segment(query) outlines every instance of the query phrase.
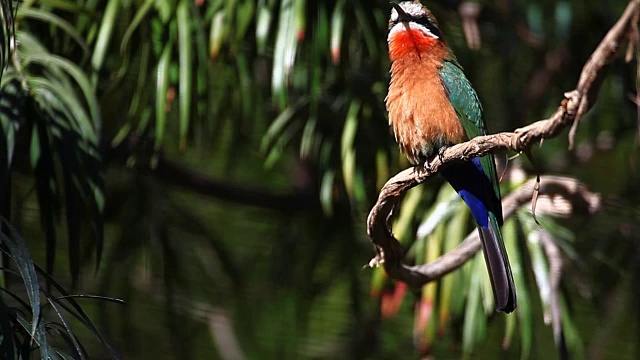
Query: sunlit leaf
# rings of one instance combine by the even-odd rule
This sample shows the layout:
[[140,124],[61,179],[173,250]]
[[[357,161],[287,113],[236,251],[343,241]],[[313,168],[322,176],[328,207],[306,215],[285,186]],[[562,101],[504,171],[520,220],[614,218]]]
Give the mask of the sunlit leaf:
[[91,128],[94,133],[100,133],[101,121],[99,107],[93,90],[86,76],[76,65],[65,59],[54,55],[43,55],[34,54],[24,59],[24,66],[27,66],[31,63],[35,63],[50,67],[53,66],[57,67],[64,71],[75,80],[82,91],[83,97],[86,101],[88,105],[91,118],[85,119],[76,119],[79,121],[85,120],[86,122],[80,122],[79,125],[84,127],[87,129]]
[[258,0],[258,7],[256,23],[256,39],[259,51],[264,52],[266,46],[270,28],[272,24],[273,12],[272,10],[273,6],[267,3],[272,3],[271,1],[263,0]]
[[224,11],[218,11],[214,16],[211,22],[210,28],[209,43],[209,53],[212,59],[216,59],[218,55],[227,31],[226,26],[225,20],[227,15]]
[[82,48],[85,53],[89,51],[88,45],[87,44],[83,37],[71,23],[60,17],[55,14],[38,9],[34,9],[19,7],[17,14],[17,18],[25,18],[34,19],[47,22],[62,29]]
[[272,93],[279,99],[280,106],[284,106],[285,102],[284,91],[288,84],[289,76],[295,61],[298,44],[298,39],[295,32],[296,20],[296,15],[294,5],[294,0],[282,0],[278,23],[277,37],[275,45],[272,78]]
[[193,79],[192,72],[193,67],[192,60],[192,47],[190,25],[190,19],[189,0],[182,0],[178,5],[177,14],[179,54],[180,71],[179,92],[179,105],[180,109],[179,130],[179,147],[184,150],[186,146],[186,139],[191,115],[192,93],[192,83]]
[[356,156],[355,149],[353,146],[357,131],[358,121],[358,115],[361,105],[358,101],[354,101],[349,107],[343,131],[342,132],[341,146],[342,168],[342,172],[346,191],[349,196],[353,196],[355,176],[356,166]]
[[416,187],[407,192],[400,206],[399,214],[392,227],[395,235],[398,240],[402,242],[407,242],[413,238],[410,233],[412,223],[415,216],[416,210],[422,198],[423,191],[424,187]]
[[331,52],[331,56],[334,64],[338,64],[341,59],[341,55],[342,39],[344,27],[345,19],[345,0],[338,0],[335,7],[332,17],[331,26],[331,42],[330,46]]
[[102,19],[95,44],[91,62],[94,71],[98,71],[101,69],[106,56],[109,45],[112,39],[112,34],[115,22],[116,22],[120,5],[120,0],[109,0],[107,3]]

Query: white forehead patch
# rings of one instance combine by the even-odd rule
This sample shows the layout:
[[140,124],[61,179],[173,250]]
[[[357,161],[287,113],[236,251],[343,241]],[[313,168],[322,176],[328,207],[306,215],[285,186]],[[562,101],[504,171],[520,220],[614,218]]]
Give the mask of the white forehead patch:
[[[425,14],[424,8],[422,4],[411,1],[404,1],[398,4],[404,11],[406,13],[412,17],[419,17]],[[393,22],[398,22],[398,14],[396,9],[392,8],[390,20]]]
[[394,25],[390,30],[388,34],[388,42],[390,42],[393,37],[398,34],[404,31],[407,31],[406,25],[408,25],[410,29],[414,30],[418,30],[426,35],[435,39],[438,39],[439,37],[431,32],[428,28],[420,24],[414,22],[402,23],[402,22]]

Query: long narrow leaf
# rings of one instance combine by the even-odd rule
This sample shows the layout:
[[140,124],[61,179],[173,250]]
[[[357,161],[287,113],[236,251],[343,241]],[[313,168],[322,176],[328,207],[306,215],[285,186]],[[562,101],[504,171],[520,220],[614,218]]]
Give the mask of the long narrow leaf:
[[24,66],[26,66],[30,63],[37,63],[47,67],[55,66],[60,68],[70,75],[76,82],[82,91],[84,100],[87,102],[89,110],[91,116],[92,124],[89,124],[96,133],[100,133],[101,125],[101,120],[99,106],[93,89],[84,73],[79,67],[68,60],[51,54],[35,54],[28,57],[24,60]]
[[342,132],[341,147],[342,169],[343,179],[347,193],[351,197],[353,197],[356,166],[356,155],[354,146],[358,125],[358,115],[360,111],[361,104],[358,100],[354,100],[350,105],[346,116],[344,128]]
[[47,297],[47,300],[51,306],[55,311],[58,317],[61,321],[73,345],[73,348],[77,357],[81,359],[86,359],[87,357],[86,350],[82,346],[65,318],[62,313],[60,308],[54,299]]
[[129,24],[123,36],[120,47],[120,52],[122,56],[128,47],[130,40],[133,35],[135,31],[140,25],[144,19],[149,13],[156,0],[146,0],[143,5],[139,8],[134,17]]
[[338,0],[335,7],[332,17],[331,28],[331,42],[330,46],[331,52],[331,56],[334,64],[338,64],[341,59],[341,55],[342,39],[344,27],[345,19],[345,0]]
[[191,18],[189,12],[189,0],[183,0],[178,4],[177,13],[179,56],[180,75],[179,88],[179,107],[180,111],[179,120],[179,145],[180,149],[184,150],[186,146],[186,139],[191,116],[190,112],[191,108],[192,98],[191,94],[193,85],[192,84],[193,79],[192,72],[193,67],[192,60],[192,47],[190,26],[191,24]]
[[511,218],[504,222],[503,231],[505,247],[509,256],[517,292],[518,296],[518,306],[516,310],[520,324],[521,348],[521,358],[526,359],[529,357],[533,340],[532,306],[524,272],[522,255],[517,246],[517,230],[516,219]]
[[84,53],[89,53],[88,45],[83,37],[71,23],[53,13],[40,10],[41,9],[33,9],[18,7],[17,18],[28,18],[43,21],[49,23],[62,29],[81,47]]
[[297,39],[295,35],[295,13],[293,0],[282,0],[281,4],[278,28],[276,36],[276,42],[274,52],[274,57],[272,77],[272,91],[276,98],[280,99],[280,106],[284,106],[285,92],[284,93],[290,71],[293,66],[295,59],[297,47]]
[[0,223],[3,231],[0,231],[0,239],[8,248],[21,274],[32,311],[32,316],[30,328],[30,332],[40,345],[43,353],[43,358],[46,359],[45,355],[48,355],[46,335],[44,332],[44,328],[40,320],[40,288],[33,261],[24,241],[18,232],[2,217]]
[[160,149],[162,145],[164,137],[167,114],[167,94],[169,82],[169,72],[171,49],[171,42],[165,45],[157,67],[157,80],[155,105],[156,119],[156,131],[155,146],[156,150]]
[[102,20],[95,45],[91,62],[94,71],[98,72],[101,68],[107,53],[108,48],[115,23],[116,23],[118,10],[120,6],[120,0],[111,0],[107,2],[107,6],[103,15]]
[[[109,352],[111,357],[114,359],[121,359],[121,357],[118,353],[106,340],[98,330],[82,308],[68,292],[49,275],[36,265],[35,270],[49,282],[52,286],[54,288],[63,295],[57,304],[83,324],[99,341]],[[121,302],[116,300],[111,300],[115,302]]]

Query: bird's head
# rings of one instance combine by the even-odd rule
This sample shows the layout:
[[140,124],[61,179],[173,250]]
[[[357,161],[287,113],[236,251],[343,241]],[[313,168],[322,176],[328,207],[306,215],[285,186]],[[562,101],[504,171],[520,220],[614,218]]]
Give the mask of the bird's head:
[[389,22],[389,27],[388,42],[390,46],[390,51],[394,52],[394,47],[398,47],[396,50],[411,48],[418,53],[426,51],[437,44],[442,43],[442,35],[440,31],[436,20],[426,6],[422,5],[419,0],[413,1],[404,1],[393,5]]

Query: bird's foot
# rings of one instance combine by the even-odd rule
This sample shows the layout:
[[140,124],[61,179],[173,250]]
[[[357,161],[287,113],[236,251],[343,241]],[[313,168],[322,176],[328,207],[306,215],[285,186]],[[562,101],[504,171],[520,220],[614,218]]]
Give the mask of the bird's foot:
[[449,146],[446,145],[439,148],[437,153],[438,159],[441,161],[439,162],[444,162],[444,153],[445,151]]
[[423,169],[428,173],[432,172],[431,171],[431,166],[428,160],[425,160],[424,164],[423,165]]
[[371,268],[375,268],[379,267],[384,264],[385,260],[384,259],[384,254],[382,250],[382,249],[377,246],[375,246],[376,256],[372,259],[370,260],[368,264],[363,267],[364,268],[368,267]]
[[429,174],[430,172],[431,174],[431,166],[427,160],[423,160],[425,161],[423,162],[418,163],[413,166],[413,172],[423,175],[425,173]]

